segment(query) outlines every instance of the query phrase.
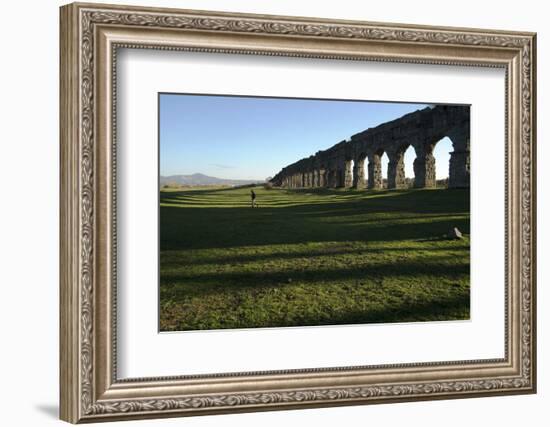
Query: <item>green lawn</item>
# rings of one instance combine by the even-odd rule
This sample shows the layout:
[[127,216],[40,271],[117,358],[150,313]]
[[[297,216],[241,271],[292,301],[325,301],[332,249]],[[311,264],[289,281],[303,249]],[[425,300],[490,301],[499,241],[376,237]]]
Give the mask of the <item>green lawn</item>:
[[[160,327],[162,331],[262,327],[467,319],[469,315],[469,228],[470,190],[405,190],[401,191],[329,190],[267,190],[256,186],[258,209],[250,208],[249,189],[189,189],[185,191],[169,190],[161,192],[160,225]],[[461,240],[448,240],[441,237],[451,228],[457,226],[466,236]]]

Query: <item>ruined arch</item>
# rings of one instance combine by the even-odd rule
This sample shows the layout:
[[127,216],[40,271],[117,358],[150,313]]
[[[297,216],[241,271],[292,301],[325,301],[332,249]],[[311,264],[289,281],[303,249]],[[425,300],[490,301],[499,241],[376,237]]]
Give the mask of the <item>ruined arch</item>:
[[362,151],[356,155],[354,160],[353,183],[353,188],[357,189],[361,189],[365,188],[365,161],[367,157],[367,153]]
[[416,157],[413,163],[414,177],[414,188],[434,188],[436,183],[435,166],[435,159],[433,155],[433,149],[439,138],[435,142],[432,139],[423,141],[414,145]]
[[461,126],[457,126],[449,131],[447,135],[452,142],[453,146],[453,152],[450,153],[449,170],[449,188],[470,188],[470,134],[469,119],[468,122]]
[[[409,186],[412,186],[412,182],[414,179],[414,173],[413,164],[416,157],[416,153],[413,145],[409,145],[404,153],[404,160],[405,174],[406,180]],[[411,181],[410,183],[409,185],[409,181]]]
[[387,152],[389,160],[388,166],[387,187],[389,189],[401,189],[406,188],[405,166],[404,157],[406,150],[412,145],[407,142],[402,142],[395,144],[394,148]]
[[449,167],[449,188],[470,187],[470,121],[469,106],[449,106],[445,105],[425,108],[359,133],[323,151],[319,151],[310,157],[302,159],[282,169],[271,181],[274,185],[293,188],[301,186],[308,187],[346,187],[363,188],[365,184],[365,171],[364,162],[368,161],[368,189],[382,189],[383,178],[381,167],[381,154],[387,153],[389,160],[387,179],[388,188],[404,188],[406,184],[403,156],[408,148],[413,145],[416,157],[413,163],[414,177],[414,186],[418,188],[434,187],[436,182],[435,160],[433,153],[434,145],[446,135],[453,142],[453,150],[450,154]]
[[342,177],[341,186],[345,188],[351,188],[353,184],[353,161],[354,163],[353,157],[347,155],[344,159],[343,167],[342,172]]
[[390,161],[389,154],[387,150],[385,150],[381,152],[380,157],[380,162],[382,181],[382,188],[384,189],[388,188],[389,168]]
[[383,184],[382,165],[381,158],[384,153],[384,149],[378,149],[380,150],[370,152],[368,156],[368,189],[383,189]]
[[435,162],[436,183],[444,179],[448,180],[450,169],[450,161],[451,153],[454,152],[454,146],[452,140],[446,136],[445,136],[437,142],[434,147],[433,153],[436,163]]

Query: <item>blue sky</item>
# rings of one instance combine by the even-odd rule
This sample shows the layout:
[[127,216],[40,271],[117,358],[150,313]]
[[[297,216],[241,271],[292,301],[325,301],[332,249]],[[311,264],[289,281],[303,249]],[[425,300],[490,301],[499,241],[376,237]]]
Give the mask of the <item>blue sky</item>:
[[[329,147],[361,131],[427,106],[422,104],[318,100],[173,94],[160,94],[160,172],[162,176],[198,173],[229,179],[253,179],[262,180],[279,172],[282,167]],[[446,138],[438,143],[434,151],[438,179],[448,176],[448,154],[452,149],[451,141]],[[412,147],[405,153],[405,176],[413,177],[412,163],[415,156]],[[383,173],[386,178],[387,158],[384,154],[383,161]]]

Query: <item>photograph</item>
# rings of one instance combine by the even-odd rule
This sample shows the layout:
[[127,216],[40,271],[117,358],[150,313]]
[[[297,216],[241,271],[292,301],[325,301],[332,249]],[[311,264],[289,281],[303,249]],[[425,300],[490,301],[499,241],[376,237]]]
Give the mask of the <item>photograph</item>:
[[158,93],[159,195],[159,328],[161,332],[208,330],[470,320],[470,106],[369,100],[289,98],[211,94]]

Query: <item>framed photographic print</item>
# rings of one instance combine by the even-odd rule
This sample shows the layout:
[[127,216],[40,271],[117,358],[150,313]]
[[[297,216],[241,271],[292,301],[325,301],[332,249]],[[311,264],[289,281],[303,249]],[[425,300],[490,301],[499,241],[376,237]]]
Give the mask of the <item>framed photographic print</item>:
[[527,393],[536,391],[535,278],[535,34],[527,33],[89,4],[73,4],[61,7],[61,419],[74,423],[84,422]]

